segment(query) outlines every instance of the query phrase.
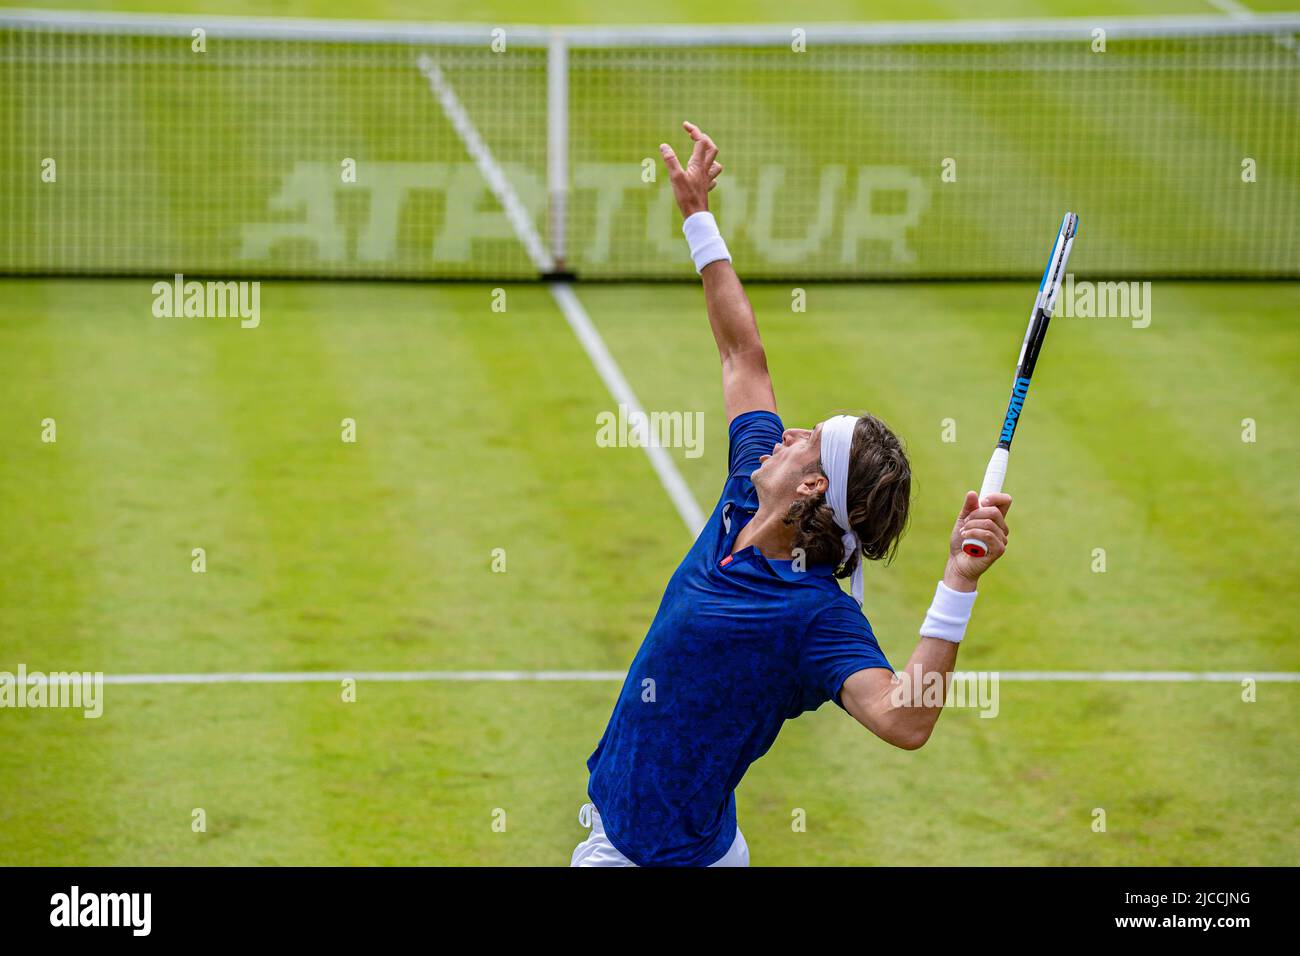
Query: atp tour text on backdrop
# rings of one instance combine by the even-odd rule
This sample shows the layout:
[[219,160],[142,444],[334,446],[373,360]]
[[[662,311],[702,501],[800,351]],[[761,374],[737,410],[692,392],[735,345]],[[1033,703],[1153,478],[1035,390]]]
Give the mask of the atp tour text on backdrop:
[[698,458],[703,454],[704,428],[704,412],[658,411],[646,412],[629,408],[626,404],[620,403],[616,411],[602,411],[596,415],[596,443],[598,447],[639,448],[653,447],[666,448],[682,448],[686,458]]
[[19,663],[16,673],[0,670],[0,709],[82,709],[84,719],[98,719],[103,713],[104,672],[52,672],[28,671],[25,664]]
[[[519,242],[513,226],[496,206],[492,190],[474,163],[370,162],[358,165],[352,181],[341,180],[338,166],[330,163],[298,162],[284,176],[266,209],[275,221],[243,223],[239,259],[252,262],[267,260],[282,243],[310,250],[317,261],[373,263],[399,261],[403,219],[431,195],[440,196],[444,213],[423,254],[436,263],[469,263],[484,242]],[[920,173],[902,166],[827,164],[818,169],[816,212],[795,237],[780,229],[779,200],[799,171],[778,163],[757,164],[747,182],[727,181],[716,198],[731,242],[749,244],[757,261],[770,265],[798,265],[817,255],[838,266],[860,263],[867,248],[883,263],[913,264],[917,258],[910,238],[930,204],[931,188]],[[615,259],[618,241],[639,238],[673,262],[680,256],[680,219],[670,190],[647,191],[634,163],[575,163],[572,188],[592,209],[591,231],[576,256],[587,265],[602,265]],[[503,162],[500,168],[534,221],[544,216],[549,196],[544,176],[525,164]],[[359,221],[348,223],[336,198],[341,191],[363,189],[371,196]]]
[[151,290],[154,296],[152,314],[159,318],[214,318],[239,317],[242,329],[257,328],[260,323],[260,281],[209,281],[185,280],[183,274],[176,273],[172,282],[160,281],[154,283]]

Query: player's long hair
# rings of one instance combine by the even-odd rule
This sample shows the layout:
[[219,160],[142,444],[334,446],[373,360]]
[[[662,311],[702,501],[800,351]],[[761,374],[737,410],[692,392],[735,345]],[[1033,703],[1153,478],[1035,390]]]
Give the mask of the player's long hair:
[[[883,421],[864,413],[856,424],[851,445],[847,493],[849,519],[862,544],[862,554],[866,560],[892,560],[907,524],[911,497],[911,469],[902,443]],[[784,520],[797,528],[793,547],[802,549],[808,564],[835,564],[837,578],[849,577],[858,565],[856,555],[844,563],[841,534],[825,495],[795,501]],[[809,471],[823,473],[818,462]]]

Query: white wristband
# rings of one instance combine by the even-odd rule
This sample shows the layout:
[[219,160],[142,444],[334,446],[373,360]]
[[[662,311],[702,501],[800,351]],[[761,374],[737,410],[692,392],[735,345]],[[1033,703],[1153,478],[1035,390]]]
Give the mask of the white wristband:
[[963,638],[978,592],[961,592],[948,588],[941,580],[937,586],[933,601],[927,613],[919,632],[922,637],[931,637],[959,644]]
[[721,236],[714,217],[709,211],[697,212],[686,218],[682,228],[690,249],[690,253],[698,274],[706,265],[719,260],[731,261],[731,256]]

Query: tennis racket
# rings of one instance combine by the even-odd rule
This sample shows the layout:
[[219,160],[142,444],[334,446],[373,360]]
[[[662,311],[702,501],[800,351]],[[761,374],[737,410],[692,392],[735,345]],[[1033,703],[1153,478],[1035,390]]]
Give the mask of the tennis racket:
[[[1018,358],[1012,391],[998,442],[987,467],[979,495],[981,506],[987,496],[1002,491],[1012,440],[1026,400],[1032,376],[1056,302],[1078,224],[1078,217],[1068,211],[1064,216],[1043,275]],[[963,552],[974,557],[983,557],[988,552],[985,543],[972,538],[962,540]]]

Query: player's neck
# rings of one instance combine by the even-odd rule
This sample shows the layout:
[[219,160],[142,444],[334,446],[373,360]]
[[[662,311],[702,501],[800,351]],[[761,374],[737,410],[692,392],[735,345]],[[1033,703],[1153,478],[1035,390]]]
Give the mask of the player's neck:
[[792,525],[786,524],[785,517],[789,508],[776,508],[761,504],[758,511],[737,537],[733,551],[739,551],[747,547],[754,546],[766,558],[778,560],[791,560],[796,530]]

